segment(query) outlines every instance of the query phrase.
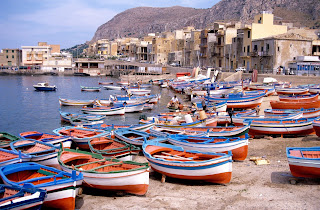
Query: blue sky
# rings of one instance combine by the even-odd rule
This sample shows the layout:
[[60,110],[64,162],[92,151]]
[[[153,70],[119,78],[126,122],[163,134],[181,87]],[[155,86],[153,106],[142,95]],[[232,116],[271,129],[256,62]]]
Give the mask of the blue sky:
[[97,28],[104,23],[111,19],[117,14],[127,9],[140,6],[161,7],[168,7],[177,5],[181,6],[197,8],[209,8],[221,0],[117,0],[113,1],[107,0],[1,0],[0,25],[0,49],[9,48],[21,48],[21,46],[31,46],[36,45],[40,41],[48,42],[50,44],[60,44],[62,48],[72,47],[77,44],[81,44],[85,42],[91,40]]

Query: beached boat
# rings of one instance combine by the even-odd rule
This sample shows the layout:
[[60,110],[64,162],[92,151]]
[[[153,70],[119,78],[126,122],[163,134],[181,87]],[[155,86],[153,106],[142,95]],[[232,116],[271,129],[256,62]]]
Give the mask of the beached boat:
[[301,109],[266,109],[264,110],[264,114],[267,116],[281,116],[293,114],[298,112],[302,112],[302,118],[315,118],[320,116],[320,108],[303,109],[303,108]]
[[[140,103],[124,104],[123,105],[125,108],[125,113],[141,112],[144,108],[145,102],[138,102]],[[116,102],[115,106],[119,105]]]
[[315,101],[305,102],[293,102],[275,101],[270,101],[270,106],[271,104],[272,109],[302,109],[300,108],[307,109],[316,108],[320,108],[320,100],[313,100]]
[[245,138],[245,134],[246,134],[249,132],[250,124],[243,126],[232,126],[224,127],[226,126],[210,127],[212,126],[206,127],[186,127],[180,128],[180,130],[187,131],[192,132],[190,131],[202,132],[206,132],[209,138],[210,137],[236,137]]
[[88,141],[93,138],[96,138],[104,136],[110,135],[110,133],[109,131],[93,129],[79,127],[75,127],[67,126],[68,127],[63,127],[53,130],[53,132],[59,135],[66,136],[70,136],[75,143],[79,146],[79,148],[85,149],[89,149]]
[[166,141],[168,139],[165,137],[159,137],[155,135],[145,132],[139,131],[132,129],[127,128],[124,128],[116,130],[114,132],[115,137],[130,144],[141,146],[142,145],[144,141],[148,141],[155,140],[162,142]]
[[150,103],[145,103],[143,109],[144,110],[152,110],[154,108],[154,104]]
[[127,93],[129,94],[138,95],[143,95],[150,94],[151,90],[145,89],[135,89],[129,88],[131,89],[127,89]]
[[249,133],[251,135],[263,135],[278,134],[285,135],[283,134],[298,135],[307,135],[313,133],[314,131],[312,124],[312,120],[310,120],[302,118],[303,119],[289,119],[285,120],[275,119],[246,120],[242,122],[245,126],[251,122]]
[[314,86],[310,86],[309,89],[309,93],[314,94],[320,93],[320,85],[312,85]]
[[6,132],[0,132],[0,148],[10,148],[10,143],[14,141],[19,140],[20,138],[14,135],[10,134]]
[[256,95],[248,96],[241,94],[243,93],[239,93],[237,94],[233,94],[217,96],[212,96],[208,97],[208,101],[211,102],[217,102],[215,103],[223,102],[227,102],[227,108],[244,108],[242,109],[254,108],[261,105],[263,98],[265,95],[265,93],[261,93]]
[[107,115],[109,116],[112,115],[124,115],[125,113],[125,107],[123,106],[114,106],[110,107],[106,106],[101,106],[90,108],[85,106],[80,110],[83,112],[87,114]]
[[208,134],[207,130],[203,131],[191,131],[179,129],[167,127],[162,127],[156,126],[151,129],[150,128],[150,133],[154,135],[159,136],[167,137],[168,135],[175,134],[189,135],[204,136],[208,136]]
[[97,92],[101,90],[101,87],[91,87],[81,86],[81,91],[86,91],[93,92],[97,91]]
[[71,123],[71,120],[80,119],[82,119],[88,121],[100,121],[107,117],[104,115],[98,115],[82,114],[66,112],[64,112],[60,110],[60,115],[61,121],[65,121],[66,122]]
[[232,156],[230,151],[228,154],[220,153],[203,153],[196,151],[190,151],[186,150],[181,147],[173,145],[165,144],[153,141],[143,144],[143,151],[144,155],[150,163],[152,169],[157,172],[170,177],[182,179],[201,180],[214,183],[224,184],[229,183],[231,179],[232,169]]
[[3,166],[16,163],[26,162],[30,161],[31,158],[32,157],[26,154],[22,154],[21,152],[18,152],[1,148],[0,149],[0,167]]
[[58,88],[54,85],[50,85],[47,83],[38,83],[37,85],[33,85],[34,88],[38,91],[54,91]]
[[299,95],[308,93],[309,89],[307,88],[276,88],[276,91],[278,95],[282,94],[287,95]]
[[25,154],[29,155],[31,157],[30,161],[38,163],[44,165],[55,167],[59,167],[59,164],[57,158],[58,151],[59,149],[51,144],[45,143],[43,142],[30,139],[26,139],[24,140],[19,140],[11,143],[10,145],[12,150],[16,152],[20,151]]
[[99,85],[112,85],[114,83],[110,81],[106,81],[104,82],[98,82]]
[[113,139],[109,137],[100,137],[98,138],[94,138],[88,141],[88,142],[91,152],[95,153],[100,154],[104,157],[111,158],[116,158],[120,160],[129,161],[133,161],[134,157],[138,155],[141,150],[141,149],[131,144],[126,143],[126,142],[115,139]]
[[232,160],[244,161],[247,156],[248,152],[248,136],[246,133],[245,138],[233,137],[229,138],[223,137],[205,137],[193,136],[185,135],[176,134],[168,136],[168,140],[171,144],[182,147],[186,150],[190,150],[202,152],[228,153],[228,151],[232,151]]
[[128,193],[139,195],[143,195],[147,192],[149,184],[149,168],[148,163],[141,163],[129,161],[121,161],[114,158],[112,159],[105,158],[99,154],[90,153],[78,150],[64,149],[59,152],[59,161],[62,169],[68,172],[74,169],[82,173],[83,174],[84,180],[83,184],[88,187],[96,189],[119,191],[124,191]]
[[315,132],[317,136],[319,136],[320,138],[320,119],[315,119],[312,124]]
[[246,120],[259,120],[261,119],[266,120],[271,119],[269,120],[278,119],[298,119],[302,118],[303,114],[302,112],[298,112],[291,114],[287,115],[287,114],[282,115],[270,116],[261,115],[255,116],[239,116],[233,117],[233,123],[236,125],[243,125],[243,121]]
[[37,131],[27,131],[29,132],[25,132],[18,134],[24,139],[32,139],[43,142],[52,144],[56,146],[60,146],[61,143],[65,148],[70,148],[72,143],[72,141],[71,137],[67,137],[55,134],[42,133]]
[[84,106],[93,104],[94,100],[79,100],[65,99],[59,98],[59,102],[61,106]]
[[[217,117],[219,126],[220,125],[225,125],[229,123],[231,123],[231,121],[230,114],[232,113],[226,112],[218,112],[216,117]],[[256,116],[257,114],[257,110],[253,109],[246,109],[248,110],[237,111],[233,111],[232,114],[232,120],[233,118],[233,117],[242,116]]]
[[75,198],[77,194],[79,187],[82,185],[83,177],[82,173],[76,176],[76,171],[69,173],[50,167],[30,162],[28,163],[11,164],[0,168],[0,175],[4,183],[8,185],[19,186],[26,183],[30,183],[39,189],[46,190],[47,194],[43,204],[43,208],[68,209],[75,209]]
[[38,189],[32,185],[27,183],[22,186],[12,186],[0,184],[0,209],[6,209],[4,210],[11,209],[41,209],[41,207],[46,196],[46,191],[41,189]]
[[110,124],[104,124],[98,125],[86,126],[93,129],[104,130],[110,131],[122,128],[128,128],[136,130],[145,132],[149,131],[149,129],[156,125],[154,124],[156,123],[148,123],[144,124],[136,124],[132,125],[126,124],[128,125]]
[[286,147],[286,152],[290,169],[291,172],[293,176],[297,177],[314,178],[320,178],[320,147],[312,147],[308,148],[296,147]]
[[293,102],[293,103],[298,102],[310,102],[315,100],[319,100],[318,99],[319,94],[315,94],[311,95],[280,95],[279,98],[280,101]]

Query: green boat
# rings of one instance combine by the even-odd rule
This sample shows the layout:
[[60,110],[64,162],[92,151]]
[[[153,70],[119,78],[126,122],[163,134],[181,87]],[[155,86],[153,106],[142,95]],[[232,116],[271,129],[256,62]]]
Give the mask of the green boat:
[[8,148],[10,147],[10,143],[12,142],[21,139],[18,137],[13,135],[6,132],[0,132],[0,148]]

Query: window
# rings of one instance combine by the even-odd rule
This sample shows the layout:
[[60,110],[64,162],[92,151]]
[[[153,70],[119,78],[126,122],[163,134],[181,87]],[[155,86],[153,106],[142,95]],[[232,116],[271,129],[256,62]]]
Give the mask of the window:
[[269,44],[266,45],[266,50],[269,51]]
[[244,51],[245,53],[246,49],[244,46]]
[[245,61],[243,61],[243,66],[245,66]]
[[8,50],[6,50],[6,53],[8,53]]
[[280,47],[278,45],[278,53],[280,51]]
[[12,53],[14,53],[14,50],[12,50]]
[[256,53],[257,49],[257,45],[254,45],[254,50]]
[[264,47],[262,45],[261,50],[262,53],[264,51]]
[[249,54],[250,50],[250,46],[247,46],[247,51]]
[[12,58],[14,58],[14,55],[12,55]]
[[250,38],[251,32],[252,31],[248,31],[248,38]]
[[8,58],[8,55],[6,55],[6,58]]

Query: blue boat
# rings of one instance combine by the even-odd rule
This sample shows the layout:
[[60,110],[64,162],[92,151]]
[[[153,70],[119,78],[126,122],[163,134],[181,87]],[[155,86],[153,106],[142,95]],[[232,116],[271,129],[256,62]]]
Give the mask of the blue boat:
[[38,83],[37,85],[33,85],[34,88],[38,91],[54,91],[58,88],[54,85],[50,85],[47,83]]
[[47,196],[45,199],[43,204],[44,208],[67,209],[75,209],[75,198],[78,193],[79,188],[82,184],[83,178],[83,174],[72,171],[72,173],[68,173],[54,168],[42,165],[35,163],[29,162],[27,163],[11,164],[0,168],[0,175],[4,183],[8,185],[19,187],[24,184],[29,183],[39,189],[46,190],[47,192]]
[[26,183],[22,186],[12,186],[0,184],[0,209],[41,209],[41,207],[46,196],[46,191],[44,190],[35,188],[34,185]]
[[0,148],[0,167],[3,166],[16,163],[26,162],[30,161],[31,157],[31,156],[24,154],[23,155],[20,151],[18,152],[14,151]]

